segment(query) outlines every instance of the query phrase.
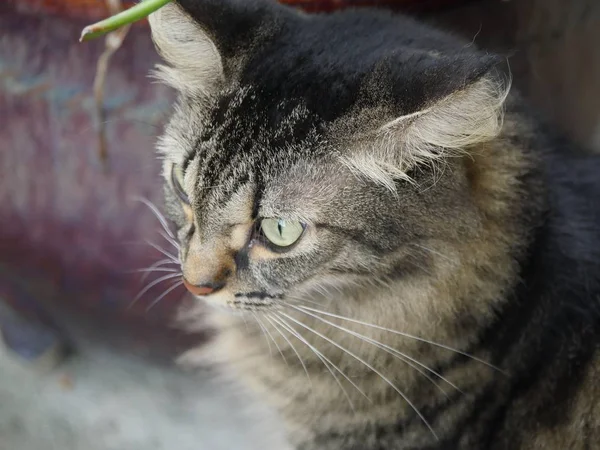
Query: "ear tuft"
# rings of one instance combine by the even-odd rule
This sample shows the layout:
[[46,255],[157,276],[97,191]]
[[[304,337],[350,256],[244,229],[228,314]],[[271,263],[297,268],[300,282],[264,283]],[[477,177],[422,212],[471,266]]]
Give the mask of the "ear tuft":
[[369,139],[369,148],[362,148],[350,157],[344,155],[343,162],[353,171],[395,192],[395,180],[412,181],[408,174],[411,169],[419,165],[440,163],[446,158],[468,153],[470,148],[493,139],[502,131],[504,104],[510,89],[510,79],[503,82],[488,75],[461,90],[453,93],[423,110],[394,119],[378,129],[374,138]]
[[159,53],[169,65],[158,65],[154,76],[166,84],[187,95],[207,97],[211,95],[224,80],[222,59],[215,44],[201,26],[175,3],[170,3],[149,16],[149,20],[152,32],[152,38]]

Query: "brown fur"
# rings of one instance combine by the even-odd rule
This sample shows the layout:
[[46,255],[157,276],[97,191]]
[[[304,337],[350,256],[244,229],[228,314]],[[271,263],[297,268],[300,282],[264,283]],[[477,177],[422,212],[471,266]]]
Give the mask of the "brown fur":
[[[353,450],[410,449],[437,450],[582,448],[597,435],[593,380],[598,365],[593,360],[571,389],[562,389],[558,380],[594,356],[581,341],[584,335],[552,328],[581,300],[585,311],[594,288],[584,289],[582,279],[595,282],[595,257],[566,257],[572,245],[551,242],[549,256],[557,255],[572,266],[586,261],[564,294],[576,293],[573,304],[544,287],[558,276],[554,267],[540,285],[536,270],[546,264],[537,253],[546,233],[555,233],[566,241],[588,221],[548,224],[548,215],[563,217],[550,174],[549,139],[523,110],[521,101],[495,73],[487,55],[471,54],[449,37],[418,28],[414,23],[373,13],[364,23],[356,16],[332,16],[339,33],[347,33],[346,24],[369,27],[375,40],[380,28],[413,30],[416,37],[397,35],[402,42],[382,59],[407,56],[394,66],[381,65],[381,76],[359,76],[352,72],[360,59],[343,43],[350,60],[319,68],[324,79],[335,80],[335,95],[310,98],[319,86],[299,62],[316,60],[329,49],[298,51],[295,32],[310,34],[312,23],[325,35],[331,28],[312,18],[277,8],[270,23],[268,3],[244,3],[257,7],[258,23],[247,22],[252,50],[220,40],[218,30],[229,25],[204,14],[213,2],[180,1],[198,14],[199,27],[175,4],[164,17],[189,34],[173,32],[160,17],[151,21],[156,42],[172,68],[163,70],[169,83],[180,91],[177,109],[160,144],[167,181],[174,166],[185,172],[183,186],[194,214],[188,214],[167,185],[170,213],[178,227],[183,275],[195,285],[219,281],[224,287],[201,299],[217,308],[207,317],[193,309],[182,312],[182,321],[191,328],[212,327],[219,331],[212,345],[184,354],[183,363],[220,365],[241,377],[281,410],[292,443],[301,450]],[[293,246],[276,249],[260,229],[263,218],[298,222],[305,231]],[[321,104],[345,105],[336,95],[346,95],[354,102],[336,115],[320,110]],[[569,411],[561,416],[551,404],[558,392]],[[392,97],[398,86],[416,86],[415,90]],[[260,51],[276,51],[277,65]],[[570,318],[568,325],[579,329],[581,317]],[[255,52],[268,62],[252,60]],[[428,47],[435,37],[439,50]],[[367,60],[373,47],[359,56]],[[556,175],[558,185],[570,184]],[[585,235],[580,242],[597,242]],[[547,359],[533,364],[540,353]]]

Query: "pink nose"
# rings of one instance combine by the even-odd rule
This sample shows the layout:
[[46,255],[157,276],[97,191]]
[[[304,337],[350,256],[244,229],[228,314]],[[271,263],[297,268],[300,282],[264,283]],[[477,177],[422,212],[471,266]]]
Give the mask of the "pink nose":
[[188,291],[195,295],[201,296],[205,296],[210,294],[222,288],[223,284],[208,283],[199,285],[195,285],[188,282],[184,277],[182,278],[184,286],[188,289]]

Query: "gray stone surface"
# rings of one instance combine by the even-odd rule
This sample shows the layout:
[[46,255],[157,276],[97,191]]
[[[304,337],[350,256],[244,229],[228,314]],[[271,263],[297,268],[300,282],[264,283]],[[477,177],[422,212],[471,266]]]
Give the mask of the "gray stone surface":
[[12,356],[0,344],[0,450],[222,450],[243,449],[280,450],[287,449],[274,416],[266,407],[236,386],[218,379],[207,371],[191,374],[185,374],[103,351],[99,351],[77,356],[51,372],[42,373],[27,366]]

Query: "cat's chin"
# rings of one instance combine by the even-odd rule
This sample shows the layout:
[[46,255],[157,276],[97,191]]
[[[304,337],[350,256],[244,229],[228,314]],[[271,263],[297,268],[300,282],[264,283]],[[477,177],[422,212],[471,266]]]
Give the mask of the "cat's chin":
[[207,296],[194,296],[194,299],[198,302],[209,307],[213,311],[221,314],[225,314],[240,315],[241,317],[243,311],[233,306],[233,301],[235,297],[230,294],[223,295],[222,293],[218,293]]
[[223,304],[214,302],[204,298],[201,300],[216,312],[224,314],[230,314],[238,316],[242,316],[244,311],[233,307],[228,304]]

